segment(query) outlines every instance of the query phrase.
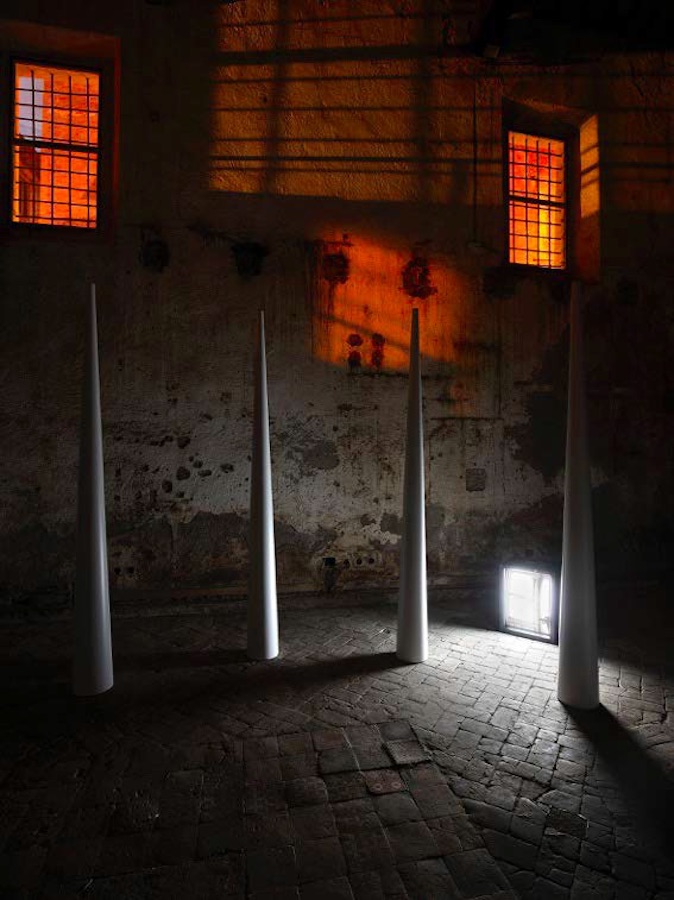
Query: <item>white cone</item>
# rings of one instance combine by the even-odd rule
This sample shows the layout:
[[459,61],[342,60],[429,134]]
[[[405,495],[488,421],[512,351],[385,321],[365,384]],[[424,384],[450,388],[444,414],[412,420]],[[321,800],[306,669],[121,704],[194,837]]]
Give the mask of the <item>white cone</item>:
[[76,695],[85,696],[99,694],[111,688],[114,682],[111,637],[105,513],[103,451],[100,394],[95,285],[92,284],[85,359],[80,454],[78,505],[78,533],[74,615],[74,643],[73,690]]
[[419,335],[418,308],[412,309],[412,321],[410,351],[409,386],[403,508],[403,528],[400,569],[400,589],[398,611],[397,655],[400,660],[414,663],[424,661],[428,655],[427,586],[426,561],[425,499],[424,450],[423,446],[422,393],[419,352]]
[[268,400],[265,343],[264,313],[260,310],[258,341],[255,365],[255,385],[250,513],[250,570],[248,612],[248,654],[252,659],[261,660],[272,659],[279,654],[275,553]]
[[558,699],[563,703],[581,709],[594,709],[599,703],[594,549],[590,467],[587,436],[582,316],[581,307],[581,285],[574,281],[571,296],[569,379],[564,504],[562,562],[560,598]]

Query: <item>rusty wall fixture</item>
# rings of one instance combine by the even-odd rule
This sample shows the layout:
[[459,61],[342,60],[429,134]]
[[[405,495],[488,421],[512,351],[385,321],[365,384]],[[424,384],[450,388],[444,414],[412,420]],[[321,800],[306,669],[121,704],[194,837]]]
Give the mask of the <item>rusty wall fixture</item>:
[[160,273],[169,265],[171,257],[170,250],[165,240],[155,235],[150,237],[142,236],[141,248],[139,254],[140,261],[143,267],[153,272]]
[[268,247],[256,241],[242,241],[238,242],[233,242],[231,248],[238,274],[243,278],[252,278],[258,276],[262,273],[264,259],[269,253]]

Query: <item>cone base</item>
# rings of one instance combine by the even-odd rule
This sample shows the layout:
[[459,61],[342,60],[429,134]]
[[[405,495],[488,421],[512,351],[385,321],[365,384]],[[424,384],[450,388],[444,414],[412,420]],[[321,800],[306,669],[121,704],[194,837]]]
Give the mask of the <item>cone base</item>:
[[397,659],[408,664],[414,664],[426,661],[428,657],[428,653],[409,653],[399,650],[396,654]]
[[590,712],[591,711],[596,710],[601,706],[600,702],[593,705],[586,705],[575,702],[566,701],[558,697],[559,702],[566,708],[586,711]]
[[601,705],[598,697],[589,696],[585,697],[580,697],[576,695],[566,695],[563,691],[558,691],[557,697],[560,703],[567,707],[575,709],[588,710],[588,711],[596,709]]
[[110,680],[110,682],[105,682],[98,686],[73,683],[73,695],[79,697],[86,697],[97,696],[111,690],[114,685],[114,680]]
[[266,661],[274,659],[279,656],[279,650],[278,647],[274,653],[273,649],[268,651],[264,650],[259,650],[251,648],[247,648],[247,655],[250,660],[255,661]]

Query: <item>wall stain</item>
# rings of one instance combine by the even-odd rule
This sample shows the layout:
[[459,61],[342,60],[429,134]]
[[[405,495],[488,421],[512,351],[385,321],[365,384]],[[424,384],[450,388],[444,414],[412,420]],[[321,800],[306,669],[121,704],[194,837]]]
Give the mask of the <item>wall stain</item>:
[[380,523],[380,529],[382,532],[386,532],[400,536],[402,535],[403,527],[403,521],[401,516],[393,513],[384,513],[381,518]]
[[404,292],[412,298],[424,300],[437,293],[437,288],[433,286],[431,279],[430,265],[427,258],[419,255],[414,255],[410,261],[405,265],[402,271],[402,284]]
[[171,254],[168,245],[165,240],[157,236],[149,237],[143,236],[141,240],[141,248],[139,254],[139,258],[142,266],[150,271],[157,273],[161,273],[170,264]]
[[514,439],[513,457],[525,462],[537,471],[550,483],[563,468],[565,455],[566,419],[566,403],[562,397],[545,392],[533,392],[526,397],[525,406],[529,418],[527,423],[510,427],[506,431],[509,437]]
[[[316,275],[328,283],[328,293],[326,306],[324,314],[327,325],[334,314],[334,304],[335,292],[339,285],[346,284],[350,276],[350,260],[348,254],[348,250],[352,245],[346,233],[340,241],[332,241],[318,240],[309,242],[307,246],[311,249],[312,267]],[[313,288],[320,292],[320,288]]]
[[525,398],[524,404],[528,419],[526,423],[510,426],[505,429],[505,436],[513,442],[512,452],[513,458],[523,461],[541,474],[547,482],[552,481],[563,468],[565,455],[568,360],[568,326],[556,342],[547,348],[542,364],[532,377],[533,384],[546,389],[532,390]]
[[454,340],[452,344],[455,350],[459,353],[475,351],[487,353],[498,353],[501,348],[500,343],[480,341],[458,340]]
[[360,371],[362,364],[362,356],[360,352],[355,350],[349,352],[347,360],[350,371]]
[[275,524],[275,535],[277,555],[278,577],[280,582],[301,583],[307,581],[308,561],[314,559],[316,587],[323,587],[323,558],[330,555],[330,549],[339,536],[336,529],[319,527],[312,533],[300,531],[283,520],[278,520]]
[[239,241],[232,243],[231,248],[238,275],[245,279],[250,279],[261,274],[265,257],[269,254],[269,249],[264,245],[255,241]]
[[317,470],[329,470],[337,468],[340,461],[335,442],[325,440],[321,440],[308,447],[297,448],[306,471],[302,474],[308,474]]
[[524,559],[536,562],[545,562],[558,563],[561,558],[561,551],[563,508],[563,497],[556,493],[544,496],[537,502],[516,511],[498,522],[488,522],[485,532],[491,545],[491,554],[494,559],[501,562],[516,562]]
[[[213,586],[245,585],[248,560],[247,538],[249,526],[248,518],[235,513],[216,514],[201,512],[188,521],[178,523],[175,542],[175,550],[172,569],[173,579],[182,585]],[[199,559],[199,568],[195,567],[194,560]]]
[[378,370],[383,366],[384,360],[384,353],[385,339],[383,335],[378,333],[374,333],[371,340],[372,344],[371,359],[371,363],[372,367]]
[[339,284],[345,284],[349,280],[350,272],[350,262],[348,257],[342,249],[335,252],[324,253],[321,262],[321,276],[333,287]]

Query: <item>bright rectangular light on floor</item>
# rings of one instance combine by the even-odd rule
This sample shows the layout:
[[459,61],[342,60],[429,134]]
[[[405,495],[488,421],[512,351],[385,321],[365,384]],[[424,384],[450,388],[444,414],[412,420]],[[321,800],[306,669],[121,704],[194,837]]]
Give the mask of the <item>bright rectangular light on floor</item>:
[[556,641],[557,633],[557,606],[552,575],[546,572],[520,567],[504,567],[502,573],[500,621],[502,630],[524,636],[552,642]]

